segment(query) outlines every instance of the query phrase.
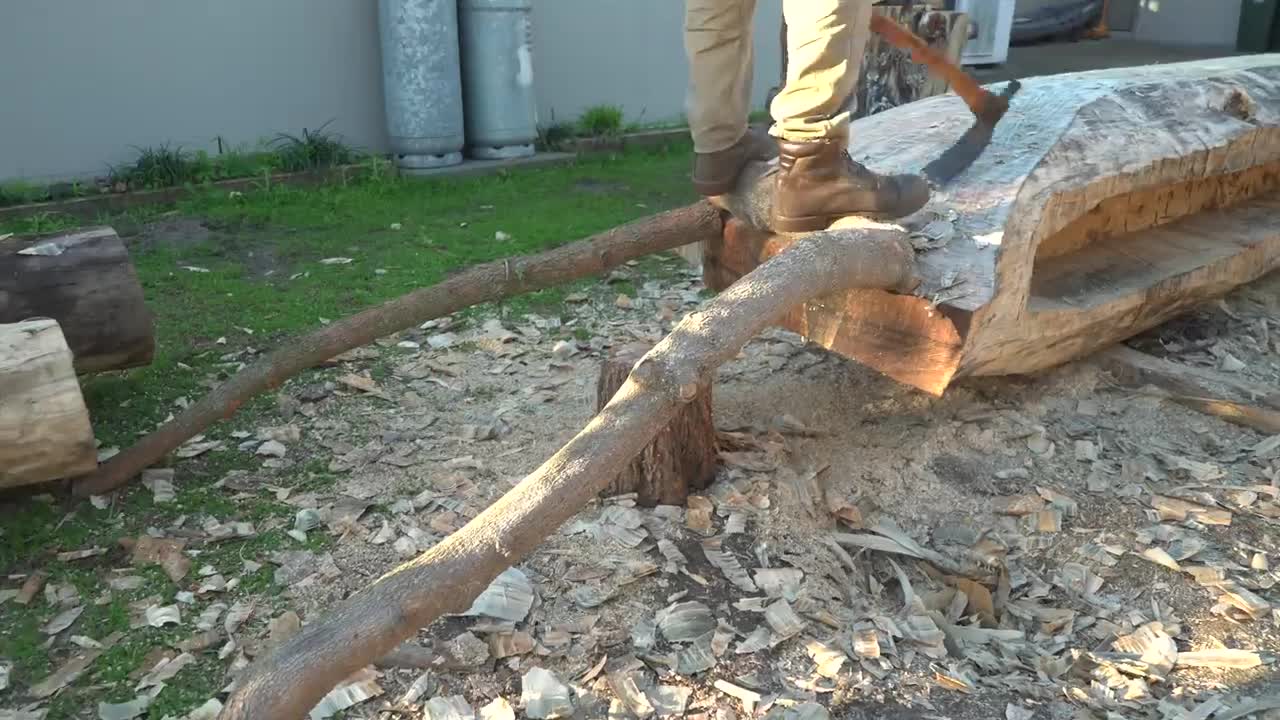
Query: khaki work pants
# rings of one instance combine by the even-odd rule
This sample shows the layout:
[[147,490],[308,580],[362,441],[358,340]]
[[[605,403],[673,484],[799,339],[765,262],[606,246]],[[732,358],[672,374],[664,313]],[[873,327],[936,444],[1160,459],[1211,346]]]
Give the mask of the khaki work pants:
[[[843,137],[847,131],[853,97],[868,36],[872,5],[879,0],[782,0],[787,30],[788,63],[786,83],[769,108],[774,123],[770,134],[786,140],[801,141]],[[753,20],[756,0],[686,0],[685,45],[690,64],[688,116],[696,153],[721,151],[737,142],[747,130],[753,73]]]

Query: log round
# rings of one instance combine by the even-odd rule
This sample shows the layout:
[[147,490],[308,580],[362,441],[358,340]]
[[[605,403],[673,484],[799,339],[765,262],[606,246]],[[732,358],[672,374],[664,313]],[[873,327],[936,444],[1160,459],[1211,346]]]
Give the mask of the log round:
[[[716,439],[712,410],[712,384],[708,381],[699,385],[695,398],[681,407],[672,420],[655,435],[653,441],[624,468],[601,495],[606,497],[636,493],[636,503],[647,508],[657,505],[684,505],[689,494],[704,489],[714,480],[717,462]],[[601,368],[597,388],[597,412],[603,409],[626,381],[633,368],[653,347],[648,344],[636,342],[618,347],[611,351]]]
[[88,414],[72,364],[71,352],[57,323],[49,319],[38,319],[0,325],[0,489],[33,484],[85,474],[96,467],[96,446]]
[[154,319],[145,302],[143,290],[123,243],[111,227],[96,227],[68,233],[0,240],[0,323],[12,323],[36,317],[56,319],[74,356],[75,371],[83,373],[122,369],[146,365],[153,360],[155,349]]
[[[940,394],[958,377],[1032,373],[1083,357],[1134,335],[1280,267],[1280,54],[1268,54],[1030,78],[1025,80],[985,151],[966,171],[936,191],[928,206],[901,223],[915,230],[921,285],[912,296],[875,290],[846,292],[808,302],[779,323],[812,341],[932,394]],[[960,137],[973,120],[961,97],[943,94],[853,121],[850,131],[850,156],[881,172],[918,172]],[[704,278],[710,287],[721,290],[792,241],[768,232],[758,218],[768,218],[767,197],[743,198],[720,239],[704,247]]]

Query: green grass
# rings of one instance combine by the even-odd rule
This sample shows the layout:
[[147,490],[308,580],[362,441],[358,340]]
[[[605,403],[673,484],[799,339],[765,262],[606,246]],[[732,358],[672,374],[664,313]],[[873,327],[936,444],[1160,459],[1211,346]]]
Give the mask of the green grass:
[[[124,447],[173,413],[180,397],[195,402],[206,390],[206,377],[228,377],[237,362],[253,360],[247,350],[270,351],[294,336],[321,326],[321,318],[336,319],[442,279],[472,264],[548,249],[651,213],[695,200],[687,180],[689,147],[637,151],[588,157],[569,167],[522,170],[481,179],[398,180],[373,164],[363,180],[306,190],[265,184],[239,195],[204,189],[176,205],[94,219],[115,227],[125,238],[157,325],[158,353],[149,367],[87,377],[82,381],[97,435],[105,447]],[[272,550],[302,547],[285,533],[297,509],[276,501],[268,491],[244,501],[210,485],[231,470],[256,468],[259,462],[238,450],[231,432],[280,423],[270,396],[252,400],[232,418],[209,429],[205,437],[225,440],[228,448],[177,464],[175,503],[157,505],[143,487],[130,487],[106,511],[60,498],[18,499],[0,505],[0,569],[7,574],[45,570],[53,583],[74,583],[87,609],[73,631],[101,639],[115,629],[127,628],[129,603],[156,594],[171,603],[178,588],[156,567],[131,570],[147,579],[143,587],[96,606],[109,570],[131,564],[119,541],[171,523],[181,515],[253,522],[259,529],[268,519],[284,519],[284,527],[206,548],[194,567],[209,564],[243,584],[226,602],[248,593],[265,594],[284,607],[269,564],[251,576],[240,571],[245,558],[263,561]],[[49,720],[76,717],[99,701],[131,700],[132,684],[124,681],[151,651],[194,634],[189,624],[180,629],[133,629],[66,692],[49,702]],[[62,648],[50,659],[40,627],[57,612],[40,598],[29,607],[0,604],[0,657],[14,663],[12,686],[19,690],[46,676],[66,659]],[[173,680],[144,717],[182,716],[224,685],[223,664],[207,654]],[[590,279],[469,311],[466,315],[489,312],[565,314],[564,297],[594,282]],[[290,454],[297,463],[282,482],[298,490],[323,490],[335,482],[324,457]],[[205,240],[159,240],[148,231],[154,222],[197,218],[213,230]],[[53,231],[75,224],[63,215],[47,214],[0,225],[0,232]],[[57,552],[95,546],[109,549],[106,556],[60,563]],[[668,273],[679,264],[646,258],[633,270],[638,273]],[[310,533],[307,547],[321,551],[328,541],[324,533]],[[14,704],[13,690],[0,695],[0,707]],[[350,264],[322,264],[321,259],[351,257]],[[312,381],[320,370],[305,373],[294,382]],[[610,296],[626,286],[616,283],[603,291]],[[565,332],[586,341],[585,328]]]
[[579,126],[582,133],[587,136],[592,137],[611,136],[619,134],[623,128],[624,111],[619,107],[610,105],[597,105],[586,109],[579,120]]

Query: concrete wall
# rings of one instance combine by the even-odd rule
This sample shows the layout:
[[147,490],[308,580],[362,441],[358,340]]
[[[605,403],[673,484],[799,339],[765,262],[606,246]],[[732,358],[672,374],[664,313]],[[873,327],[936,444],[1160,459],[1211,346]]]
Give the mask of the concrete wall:
[[1242,0],[1140,0],[1134,35],[1137,40],[1169,45],[1235,48]]
[[[108,165],[131,160],[134,147],[170,143],[192,149],[214,149],[217,136],[234,146],[324,123],[353,144],[378,152],[386,147],[375,0],[218,0],[214,2],[155,0],[0,0],[0,179],[24,178],[36,180],[103,174]],[[575,119],[585,107],[603,102],[624,106],[628,121],[660,121],[683,116],[687,74],[681,35],[683,3],[624,0],[535,0],[535,73],[541,122]],[[756,106],[778,76],[779,2],[761,2],[757,14]]]

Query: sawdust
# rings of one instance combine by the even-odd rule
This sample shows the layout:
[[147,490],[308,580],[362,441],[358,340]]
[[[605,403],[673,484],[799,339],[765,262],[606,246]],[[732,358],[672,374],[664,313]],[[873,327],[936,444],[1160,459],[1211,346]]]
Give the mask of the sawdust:
[[[417,705],[459,695],[476,709],[501,696],[518,708],[530,668],[546,688],[568,683],[579,717],[606,717],[621,687],[631,708],[657,707],[688,690],[686,717],[746,717],[745,701],[775,718],[815,700],[838,718],[986,718],[1000,716],[1046,718],[1173,717],[1207,698],[1238,706],[1235,694],[1274,694],[1274,656],[1280,652],[1280,633],[1271,610],[1249,619],[1223,601],[1225,590],[1141,557],[1152,546],[1187,566],[1222,567],[1253,596],[1280,606],[1274,567],[1280,551],[1266,488],[1280,487],[1280,462],[1255,433],[1176,405],[1117,388],[1088,360],[1029,378],[961,380],[942,398],[927,397],[781,331],[768,331],[716,373],[715,418],[725,443],[719,480],[689,506],[710,508],[710,531],[679,508],[633,509],[625,498],[593,502],[518,566],[535,591],[533,605],[518,623],[471,617],[442,618],[414,641],[441,660]],[[437,321],[336,364],[330,386],[286,388],[281,421],[303,429],[286,458],[319,460],[340,478],[332,489],[292,493],[286,498],[337,539],[327,557],[313,557],[285,591],[286,602],[307,621],[466,522],[562,446],[594,414],[596,374],[610,346],[660,338],[696,301],[700,284],[690,279],[645,284],[627,309],[616,307],[606,287],[596,302],[575,303],[562,318],[515,316],[467,322]],[[1271,297],[1252,286],[1228,298],[1229,315],[1211,304],[1134,342],[1140,346],[1183,347],[1186,362],[1210,362],[1209,338],[1242,364],[1239,375],[1277,387],[1280,327]],[[1157,623],[1180,651],[1231,649],[1257,654],[1257,667],[1176,667],[1159,681],[1113,657],[1116,638],[1137,636]],[[692,601],[709,610],[717,626],[703,636],[673,642],[660,631],[663,609]],[[351,706],[347,717],[377,717],[423,675],[421,668],[383,668],[377,682],[386,695]],[[1230,525],[1162,520],[1150,499],[1172,493],[1185,503],[1213,503]],[[335,381],[389,359],[376,395]],[[273,492],[270,467],[258,477],[227,482],[226,492]],[[241,632],[267,638],[269,618],[255,616]],[[480,665],[454,669],[450,647]],[[836,544],[833,533],[858,534],[861,545]],[[1018,641],[955,639],[1004,632]],[[483,662],[481,641],[507,650]]]

